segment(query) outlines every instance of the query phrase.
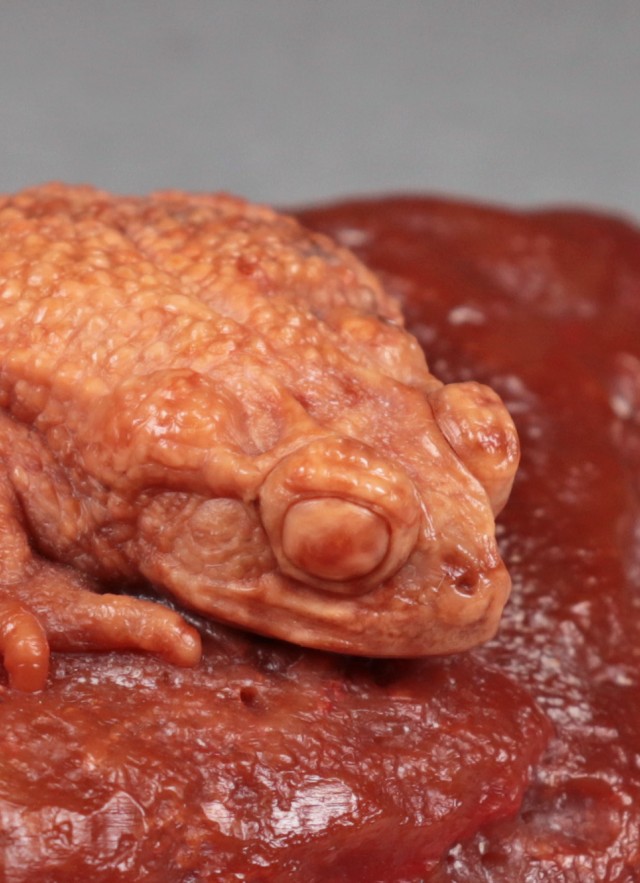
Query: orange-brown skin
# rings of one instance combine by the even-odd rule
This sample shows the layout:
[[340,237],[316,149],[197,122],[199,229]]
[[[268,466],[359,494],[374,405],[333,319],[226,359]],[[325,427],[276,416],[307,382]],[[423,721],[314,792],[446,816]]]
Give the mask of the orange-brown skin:
[[460,651],[493,636],[511,585],[494,539],[494,516],[508,496],[520,453],[513,424],[496,394],[477,383],[443,385],[429,373],[418,343],[404,331],[400,309],[353,255],[284,216],[226,195],[196,196],[170,192],[139,199],[117,197],[93,189],[48,185],[0,201],[0,449],[3,470],[0,497],[0,650],[13,685],[38,690],[46,680],[48,650],[140,648],[187,666],[198,662],[200,637],[178,614],[152,602],[94,590],[146,582],[201,614],[306,645],[355,654],[409,656]]

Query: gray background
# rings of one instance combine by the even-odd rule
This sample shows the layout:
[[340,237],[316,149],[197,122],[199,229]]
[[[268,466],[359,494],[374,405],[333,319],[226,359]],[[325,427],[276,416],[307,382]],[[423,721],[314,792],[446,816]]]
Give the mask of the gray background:
[[640,218],[640,2],[636,0],[435,0],[101,0],[0,0],[0,190],[7,191],[51,179],[93,183],[122,192],[144,192],[153,188],[225,189],[282,205],[351,194],[414,190],[456,194],[524,204],[569,202],[602,205]]

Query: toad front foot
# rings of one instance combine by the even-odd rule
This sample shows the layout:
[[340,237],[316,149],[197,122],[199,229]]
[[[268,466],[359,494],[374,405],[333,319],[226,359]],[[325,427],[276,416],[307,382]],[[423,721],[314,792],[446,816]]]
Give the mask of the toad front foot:
[[0,650],[11,686],[17,689],[30,692],[42,689],[47,678],[49,662],[49,644],[45,633],[37,618],[15,600],[0,600]]
[[[175,665],[192,666],[199,661],[201,650],[200,635],[176,613],[160,604],[128,596],[99,593],[90,578],[74,568],[45,558],[33,550],[29,538],[28,497],[20,500],[7,479],[0,476],[0,656],[12,687],[27,691],[36,691],[44,687],[49,671],[49,651],[85,651],[138,650],[152,653]],[[54,506],[68,505],[64,483],[51,483],[51,471],[44,468],[40,459],[26,459],[34,450],[21,438],[22,445],[14,445],[25,461],[24,472],[34,476],[49,476],[49,485],[40,485],[38,499],[46,514]],[[0,448],[7,460],[11,451],[11,437],[8,433]]]
[[194,666],[200,658],[201,646],[199,635],[176,613],[154,602],[112,594],[99,595],[92,591],[80,575],[67,568],[45,562],[37,562],[19,584],[0,586],[0,650],[11,686],[26,691],[35,691],[43,688],[47,679],[49,663],[49,649],[63,651],[101,651],[129,649],[150,652],[176,665]]

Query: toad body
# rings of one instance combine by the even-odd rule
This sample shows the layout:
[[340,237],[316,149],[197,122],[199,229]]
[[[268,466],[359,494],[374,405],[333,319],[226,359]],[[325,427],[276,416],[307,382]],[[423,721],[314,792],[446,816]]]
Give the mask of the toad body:
[[351,253],[284,216],[226,195],[198,196],[169,191],[144,198],[118,198],[94,189],[47,185],[0,200],[0,651],[11,685],[24,690],[40,690],[47,679],[49,651],[136,649],[155,653],[178,665],[196,665],[201,650],[199,633],[171,608],[124,591],[145,586],[204,616],[304,645],[346,653],[399,657],[458,652],[493,636],[511,585],[494,538],[494,516],[508,497],[519,455],[517,435],[498,395],[478,383],[443,384],[430,374],[418,343],[405,331],[398,306]]

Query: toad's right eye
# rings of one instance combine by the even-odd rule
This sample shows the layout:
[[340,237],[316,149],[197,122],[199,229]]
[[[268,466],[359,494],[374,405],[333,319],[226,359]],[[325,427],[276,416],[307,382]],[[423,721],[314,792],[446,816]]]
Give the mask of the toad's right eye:
[[322,438],[298,449],[281,461],[265,480],[260,495],[261,516],[281,570],[302,582],[338,594],[359,594],[369,590],[395,573],[405,562],[415,546],[421,514],[416,492],[412,482],[406,473],[367,446],[352,438]]
[[357,503],[334,497],[321,497],[301,500],[290,507],[285,516],[282,534],[282,554],[293,566],[295,570],[305,572],[319,579],[336,582],[336,590],[340,592],[342,585],[365,577],[382,564],[389,548],[389,525],[383,516]]

